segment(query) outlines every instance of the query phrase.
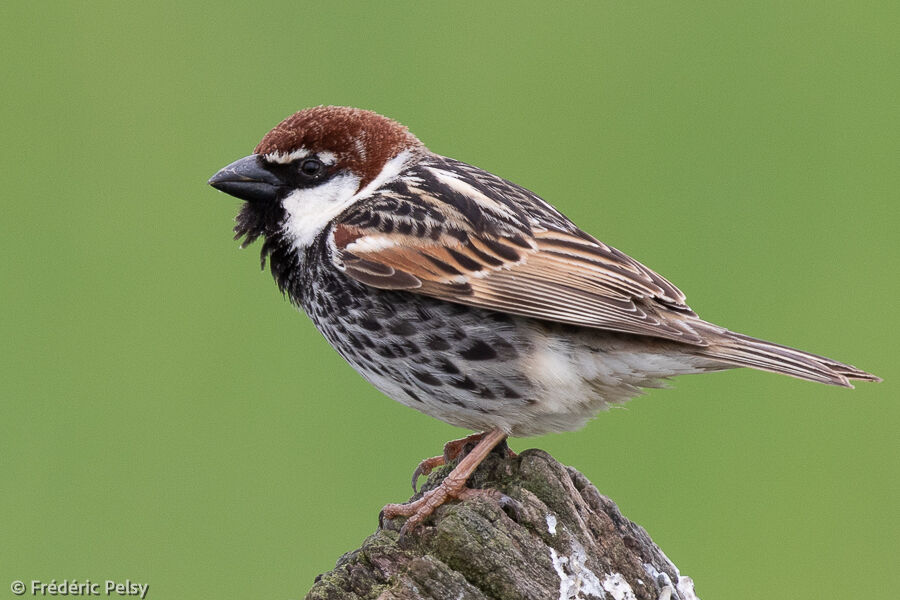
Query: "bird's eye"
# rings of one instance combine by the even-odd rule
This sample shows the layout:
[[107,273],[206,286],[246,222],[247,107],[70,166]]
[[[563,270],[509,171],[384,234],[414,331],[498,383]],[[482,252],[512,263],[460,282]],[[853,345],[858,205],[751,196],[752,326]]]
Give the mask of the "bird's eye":
[[300,172],[305,176],[311,178],[317,176],[323,172],[324,168],[324,164],[319,160],[315,158],[306,158],[300,162],[299,167]]

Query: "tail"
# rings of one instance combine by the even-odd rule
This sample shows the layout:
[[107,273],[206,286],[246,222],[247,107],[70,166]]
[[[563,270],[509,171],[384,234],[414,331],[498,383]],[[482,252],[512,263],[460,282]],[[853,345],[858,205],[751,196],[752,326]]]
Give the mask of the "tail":
[[726,364],[757,369],[782,374],[809,381],[852,388],[851,380],[879,382],[881,378],[850,365],[825,357],[725,330],[719,329],[717,333],[708,337],[709,346],[701,350],[701,354]]

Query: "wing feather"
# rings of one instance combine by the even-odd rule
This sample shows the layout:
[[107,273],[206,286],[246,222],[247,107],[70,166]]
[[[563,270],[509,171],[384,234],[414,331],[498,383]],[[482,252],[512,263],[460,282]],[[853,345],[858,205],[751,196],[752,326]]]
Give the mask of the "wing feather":
[[[452,302],[556,322],[659,337],[702,346],[708,344],[694,327],[704,324],[686,304],[684,294],[664,278],[623,253],[591,237],[530,192],[470,166],[455,162],[456,169],[451,176],[434,176],[430,183],[417,176],[405,189],[397,183],[388,196],[368,198],[343,215],[332,225],[330,241],[335,265],[351,277],[373,287],[419,293]],[[485,218],[504,206],[503,221]],[[530,213],[514,213],[516,198]],[[408,214],[422,216],[411,227]],[[511,214],[519,214],[519,221],[511,220]],[[484,204],[483,212],[470,214]],[[441,169],[428,168],[432,175]]]

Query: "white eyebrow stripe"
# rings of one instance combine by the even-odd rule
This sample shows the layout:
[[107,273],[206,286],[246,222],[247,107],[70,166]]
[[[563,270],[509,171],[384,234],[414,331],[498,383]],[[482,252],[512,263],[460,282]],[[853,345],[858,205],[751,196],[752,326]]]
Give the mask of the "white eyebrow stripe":
[[303,158],[309,155],[310,151],[302,147],[301,149],[295,150],[289,153],[279,152],[278,151],[265,154],[263,157],[268,163],[288,164],[298,159]]
[[[303,148],[287,153],[278,151],[265,154],[263,157],[268,163],[289,164],[296,160],[304,158],[313,154],[307,148]],[[336,163],[337,159],[336,155],[332,152],[328,151],[324,151],[314,155],[324,164],[328,166],[332,166]]]

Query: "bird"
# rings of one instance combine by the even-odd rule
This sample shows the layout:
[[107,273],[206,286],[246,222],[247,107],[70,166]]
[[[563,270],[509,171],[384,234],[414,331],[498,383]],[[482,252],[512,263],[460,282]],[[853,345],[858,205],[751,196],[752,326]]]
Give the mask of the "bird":
[[400,532],[415,530],[445,501],[495,493],[465,487],[468,477],[493,448],[504,448],[506,438],[577,430],[600,411],[660,386],[673,376],[748,367],[830,385],[852,387],[851,381],[881,381],[877,376],[836,360],[737,333],[701,319],[687,304],[683,293],[665,278],[624,253],[585,232],[537,194],[478,167],[433,152],[402,124],[372,111],[343,106],[317,106],[297,111],[265,134],[252,153],[220,169],[207,183],[243,202],[235,220],[234,235],[244,248],[261,238],[261,267],[268,265],[281,293],[308,315],[329,344],[373,386],[392,399],[449,424],[477,432],[447,444],[442,455],[422,462],[413,478],[465,454],[442,483],[413,502],[385,505],[382,517],[407,517]]

